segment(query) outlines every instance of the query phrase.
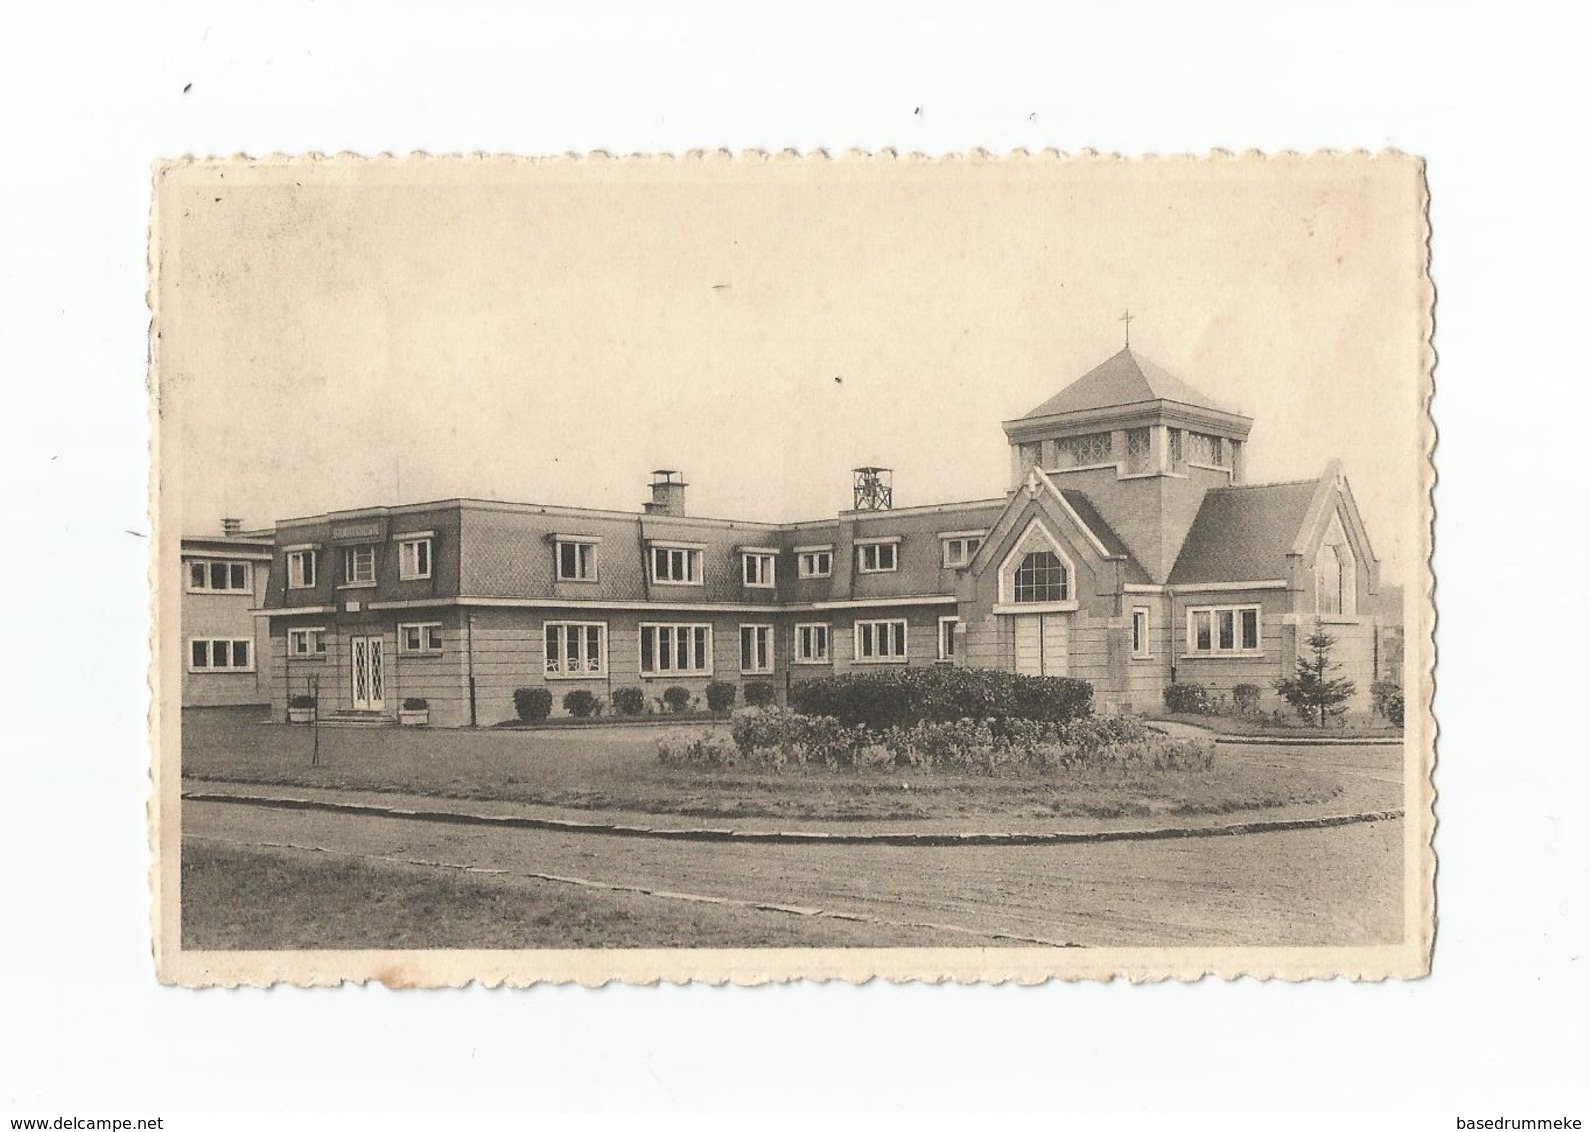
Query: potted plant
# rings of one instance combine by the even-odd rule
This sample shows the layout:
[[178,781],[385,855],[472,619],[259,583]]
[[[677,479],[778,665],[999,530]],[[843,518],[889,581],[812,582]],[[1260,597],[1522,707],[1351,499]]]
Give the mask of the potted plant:
[[317,697],[310,694],[295,694],[290,697],[288,709],[288,722],[293,723],[308,723],[314,721],[317,704]]
[[427,726],[429,722],[429,707],[427,699],[420,697],[408,697],[403,700],[398,716],[400,726]]

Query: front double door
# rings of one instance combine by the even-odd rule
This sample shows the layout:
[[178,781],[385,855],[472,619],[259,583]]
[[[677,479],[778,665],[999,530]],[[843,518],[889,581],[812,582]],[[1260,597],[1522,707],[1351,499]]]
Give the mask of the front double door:
[[356,710],[381,710],[384,706],[384,640],[379,636],[350,638],[351,676],[351,695],[352,707]]
[[1015,665],[1017,673],[1040,676],[1065,676],[1068,671],[1068,643],[1069,613],[1048,613],[1044,614],[1023,614],[1015,616]]

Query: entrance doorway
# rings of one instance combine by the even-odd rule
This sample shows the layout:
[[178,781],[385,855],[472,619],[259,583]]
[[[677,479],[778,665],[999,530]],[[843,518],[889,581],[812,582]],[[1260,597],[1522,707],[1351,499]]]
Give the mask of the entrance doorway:
[[384,642],[381,636],[351,637],[351,661],[352,705],[355,710],[381,710],[384,706]]
[[1015,657],[1016,671],[1021,674],[1041,676],[1065,676],[1068,671],[1068,614],[1062,613],[1045,614],[1024,614],[1015,616]]

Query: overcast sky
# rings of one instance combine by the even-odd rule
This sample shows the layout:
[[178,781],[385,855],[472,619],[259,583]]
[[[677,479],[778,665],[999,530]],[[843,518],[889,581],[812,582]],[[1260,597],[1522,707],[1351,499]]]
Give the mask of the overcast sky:
[[1407,569],[1417,497],[1422,255],[1417,180],[1409,163],[1312,160],[1258,166],[1234,160],[1211,163],[828,164],[691,162],[323,167],[183,171],[162,196],[161,356],[168,483],[186,532],[211,530],[225,513],[255,524],[334,509],[462,496],[633,510],[645,499],[650,468],[684,469],[691,514],[769,520],[818,519],[850,504],[848,468],[864,462],[894,467],[897,506],[998,496],[1008,485],[1008,449],[1000,429],[1122,346],[1122,309],[1131,307],[1133,347],[1197,388],[1255,418],[1247,465],[1251,481],[1307,477],[1341,456],[1385,569]]

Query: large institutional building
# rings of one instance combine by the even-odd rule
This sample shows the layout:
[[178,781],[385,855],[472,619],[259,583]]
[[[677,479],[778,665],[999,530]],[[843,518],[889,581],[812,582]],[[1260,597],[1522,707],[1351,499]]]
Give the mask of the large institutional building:
[[1263,688],[1288,671],[1318,616],[1338,639],[1337,656],[1364,696],[1380,665],[1377,564],[1346,479],[1335,462],[1316,478],[1267,485],[1244,482],[1245,447],[1252,423],[1125,348],[1005,429],[1012,450],[1009,488],[1000,498],[896,509],[885,469],[857,469],[855,507],[830,518],[779,524],[691,516],[679,474],[659,471],[640,513],[462,499],[331,513],[278,522],[269,555],[256,615],[266,627],[259,659],[276,719],[284,716],[289,696],[318,690],[322,711],[394,716],[404,698],[424,697],[434,726],[489,725],[512,717],[517,688],[588,689],[605,701],[619,687],[641,687],[653,702],[672,684],[700,694],[710,680],[770,683],[781,696],[794,682],[831,673],[890,666],[956,664],[1086,678],[1102,711],[1154,709],[1171,681]]

